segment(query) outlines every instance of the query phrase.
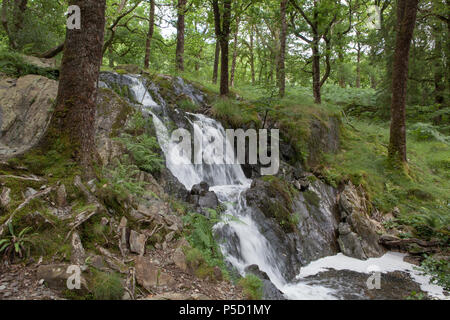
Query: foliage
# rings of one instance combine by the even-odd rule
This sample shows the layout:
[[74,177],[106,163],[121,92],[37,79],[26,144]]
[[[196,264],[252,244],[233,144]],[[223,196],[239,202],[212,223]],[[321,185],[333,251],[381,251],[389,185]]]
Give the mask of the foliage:
[[430,256],[426,256],[426,259],[422,263],[419,270],[423,272],[427,275],[431,275],[431,283],[436,284],[443,287],[448,291],[450,291],[450,262],[447,260],[441,259],[443,260],[437,260]]
[[124,294],[124,290],[121,278],[119,274],[112,272],[110,273],[106,272],[102,272],[91,268],[92,273],[93,273],[91,281],[92,292],[94,300],[121,300]]
[[222,272],[226,275],[228,274],[226,268],[223,256],[218,245],[213,236],[213,227],[219,220],[214,210],[211,210],[211,218],[209,219],[202,215],[197,213],[189,213],[182,217],[187,230],[186,238],[194,249],[187,253],[187,260],[195,261],[198,265],[202,265],[204,261],[208,266],[212,267],[217,266],[221,268]]
[[118,140],[124,143],[124,144],[131,154],[136,163],[137,167],[143,171],[151,173],[157,173],[164,168],[164,161],[158,152],[160,150],[158,142],[155,137],[152,137],[147,134],[143,134],[138,136],[134,136],[127,134],[122,134]]
[[243,289],[246,299],[251,300],[261,300],[263,295],[263,284],[261,280],[257,276],[250,274],[239,280],[238,285],[240,285]]
[[12,223],[8,224],[9,235],[2,239],[0,239],[0,253],[1,253],[12,261],[17,257],[21,259],[28,255],[30,251],[30,245],[32,245],[32,238],[35,234],[30,235],[31,227],[27,227],[23,229],[17,234],[15,232]]
[[0,50],[0,71],[8,75],[16,77],[20,77],[25,75],[32,74],[41,75],[53,79],[57,79],[58,74],[54,70],[50,68],[43,68],[32,65],[26,62],[22,56],[18,53],[13,51]]

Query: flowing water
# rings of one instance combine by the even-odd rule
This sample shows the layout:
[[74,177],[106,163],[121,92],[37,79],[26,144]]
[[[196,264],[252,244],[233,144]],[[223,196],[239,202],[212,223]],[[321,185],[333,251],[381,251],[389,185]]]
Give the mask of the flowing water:
[[[172,140],[167,124],[170,120],[165,109],[165,103],[156,103],[147,89],[146,82],[138,76],[130,75],[123,75],[121,81],[126,82],[136,101],[143,105],[144,110],[152,115],[159,143],[165,155],[167,167],[176,178],[189,190],[196,184],[206,181],[217,195],[220,202],[226,206],[226,212],[224,220],[215,226],[215,231],[224,233],[230,236],[220,245],[226,260],[244,276],[246,267],[250,265],[258,265],[259,269],[266,272],[273,284],[284,293],[285,297],[291,299],[341,299],[339,293],[346,284],[323,285],[304,281],[306,277],[322,272],[330,268],[337,270],[354,270],[360,273],[370,273],[369,266],[376,265],[383,272],[389,272],[395,270],[402,270],[411,274],[413,279],[421,285],[422,289],[438,297],[443,297],[442,288],[428,285],[428,278],[419,276],[417,272],[413,270],[412,265],[403,262],[401,255],[389,253],[383,258],[361,261],[340,255],[323,258],[303,268],[295,281],[287,282],[282,274],[281,269],[283,263],[288,263],[285,258],[266,238],[260,231],[258,224],[252,219],[251,210],[247,205],[243,193],[250,188],[252,181],[246,178],[240,165],[215,164],[224,162],[222,155],[218,155],[208,146],[213,139],[217,139],[224,145],[229,146],[224,129],[220,123],[203,115],[186,113],[183,114],[195,139],[203,146],[202,150],[196,150],[203,156],[203,164],[191,164],[191,157],[179,147],[179,141]],[[185,84],[181,78],[177,78],[174,84],[174,90],[189,96],[195,102],[203,101],[203,97],[189,85]]]

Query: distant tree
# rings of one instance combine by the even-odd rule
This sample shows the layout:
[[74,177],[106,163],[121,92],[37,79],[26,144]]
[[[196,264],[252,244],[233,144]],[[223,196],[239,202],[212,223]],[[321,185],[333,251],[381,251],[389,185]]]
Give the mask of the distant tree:
[[178,0],[177,9],[177,33],[176,56],[176,62],[175,66],[177,71],[184,71],[184,58],[185,36],[185,17],[187,0]]
[[155,20],[155,0],[149,0],[150,2],[149,17],[149,29],[147,35],[145,51],[144,66],[145,68],[149,68],[150,58],[150,54],[151,42],[153,37]]
[[230,29],[231,19],[231,0],[222,0],[223,4],[223,8],[221,9],[219,4],[219,0],[212,0],[212,3],[214,15],[214,19],[215,31],[216,37],[219,42],[221,51],[221,65],[220,88],[220,95],[227,95],[229,92],[229,44]]

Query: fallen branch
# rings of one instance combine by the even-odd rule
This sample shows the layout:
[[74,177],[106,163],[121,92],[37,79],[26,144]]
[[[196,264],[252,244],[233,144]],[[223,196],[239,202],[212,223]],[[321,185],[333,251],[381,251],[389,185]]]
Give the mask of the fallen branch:
[[15,215],[28,204],[34,199],[44,196],[51,192],[53,188],[49,187],[45,189],[27,197],[24,202],[17,207],[11,214],[9,218],[0,227],[0,236],[1,236],[6,228],[12,221]]
[[24,176],[6,175],[0,175],[0,180],[1,178],[10,179],[16,179],[29,181],[42,182],[47,180],[40,178],[39,178],[35,176]]

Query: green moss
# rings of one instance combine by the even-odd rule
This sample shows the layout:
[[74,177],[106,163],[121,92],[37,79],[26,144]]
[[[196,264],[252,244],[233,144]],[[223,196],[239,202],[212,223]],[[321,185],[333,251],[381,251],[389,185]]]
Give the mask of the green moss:
[[308,190],[304,192],[303,191],[303,195],[308,204],[309,204],[315,207],[319,207],[320,203],[320,198],[315,192]]

